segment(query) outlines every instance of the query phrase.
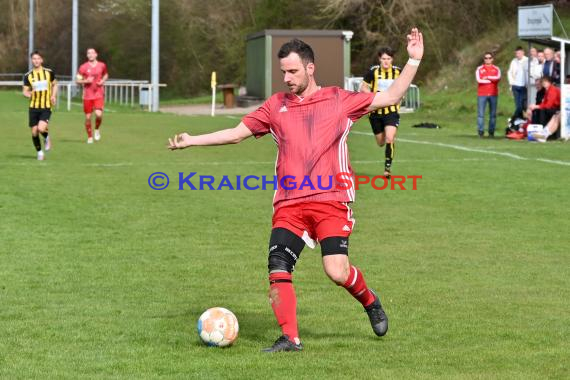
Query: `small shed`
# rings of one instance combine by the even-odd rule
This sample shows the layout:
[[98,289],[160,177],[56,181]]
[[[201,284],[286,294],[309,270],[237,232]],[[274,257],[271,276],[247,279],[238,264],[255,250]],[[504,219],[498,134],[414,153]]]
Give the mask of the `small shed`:
[[350,76],[350,42],[354,32],[339,30],[264,30],[247,36],[246,55],[246,84],[248,96],[254,96],[264,99],[279,91],[287,91],[279,65],[277,54],[283,44],[294,38],[299,38],[311,46],[315,54],[315,64],[316,68],[315,77],[318,84],[324,86],[335,86],[344,87],[344,78]]

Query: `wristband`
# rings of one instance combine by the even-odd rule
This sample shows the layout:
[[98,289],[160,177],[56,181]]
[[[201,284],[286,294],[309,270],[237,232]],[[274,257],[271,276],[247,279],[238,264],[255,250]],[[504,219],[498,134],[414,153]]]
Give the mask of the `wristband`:
[[419,66],[419,65],[421,61],[422,60],[417,59],[409,58],[407,62],[408,65],[415,66]]

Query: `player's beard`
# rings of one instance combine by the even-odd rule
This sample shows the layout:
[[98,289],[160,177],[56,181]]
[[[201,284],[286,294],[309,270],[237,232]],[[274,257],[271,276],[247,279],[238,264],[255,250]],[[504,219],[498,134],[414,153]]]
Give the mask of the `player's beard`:
[[308,74],[306,74],[304,80],[300,84],[295,87],[290,87],[290,89],[291,93],[298,96],[304,92],[308,86],[309,82],[309,78]]

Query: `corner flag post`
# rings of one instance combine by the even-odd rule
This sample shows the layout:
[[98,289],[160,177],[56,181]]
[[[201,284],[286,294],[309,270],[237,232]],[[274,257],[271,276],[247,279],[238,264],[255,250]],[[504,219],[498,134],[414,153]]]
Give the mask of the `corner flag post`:
[[215,113],[215,108],[216,88],[216,73],[214,70],[211,75],[211,79],[212,97],[211,116],[213,117]]

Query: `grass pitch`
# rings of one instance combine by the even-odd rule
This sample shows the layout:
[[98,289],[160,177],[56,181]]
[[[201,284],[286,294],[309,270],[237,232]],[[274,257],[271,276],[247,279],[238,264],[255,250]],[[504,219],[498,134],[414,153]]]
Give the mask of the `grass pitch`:
[[[476,138],[474,99],[457,97],[425,99],[422,112],[402,117],[394,167],[395,174],[423,176],[416,191],[359,189],[354,207],[357,224],[351,239],[350,259],[363,270],[369,285],[379,291],[390,318],[390,333],[383,339],[374,337],[362,308],[344,290],[333,285],[322,272],[319,252],[305,248],[295,273],[300,331],[306,349],[303,353],[266,355],[258,351],[280,336],[267,297],[266,261],[273,191],[206,191],[177,190],[177,173],[235,177],[236,175],[273,175],[275,148],[270,136],[256,142],[253,138],[235,146],[201,148],[172,152],[165,148],[167,137],[184,130],[200,133],[234,126],[240,118],[186,117],[138,112],[110,105],[104,120],[101,142],[87,146],[80,107],[54,113],[50,126],[54,145],[45,162],[37,162],[27,125],[26,100],[13,91],[0,92],[0,358],[0,378],[208,378],[241,379],[452,378],[456,379],[561,378],[570,377],[570,205],[570,144],[558,142],[542,144]],[[237,344],[229,349],[210,349],[200,343],[194,327],[200,314],[211,306],[224,306],[237,314],[241,329]],[[375,145],[366,119],[356,124],[348,144],[356,174],[377,175],[383,171],[383,153]],[[155,191],[147,183],[153,172],[165,172],[172,180],[167,190]],[[444,127],[440,130],[415,130],[409,126],[420,121],[436,121]],[[504,125],[506,110],[499,117],[499,127]]]

